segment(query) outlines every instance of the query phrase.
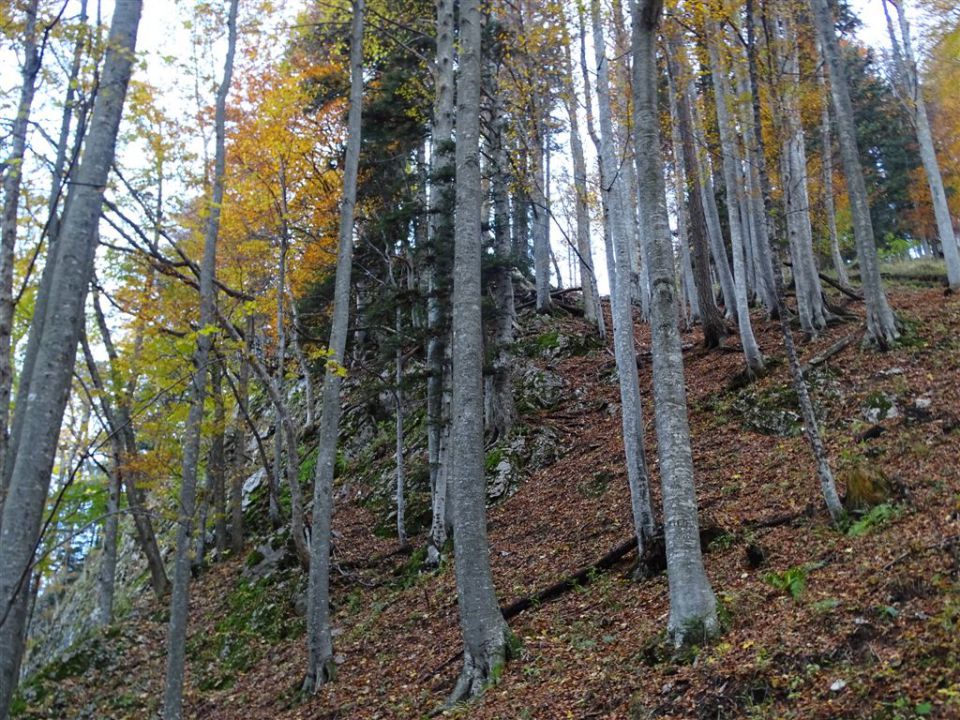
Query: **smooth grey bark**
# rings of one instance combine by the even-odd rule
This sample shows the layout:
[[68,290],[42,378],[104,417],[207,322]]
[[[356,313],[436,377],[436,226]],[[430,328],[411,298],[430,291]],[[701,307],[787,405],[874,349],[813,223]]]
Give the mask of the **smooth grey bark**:
[[481,315],[481,201],[479,127],[481,85],[481,32],[482,18],[477,0],[461,0],[459,24],[460,58],[457,91],[456,204],[452,338],[451,461],[449,478],[454,528],[454,557],[460,621],[464,647],[463,667],[454,688],[447,700],[448,705],[478,695],[497,678],[497,673],[507,659],[510,632],[500,612],[490,566],[485,510],[483,414],[483,335]]
[[[822,63],[818,63],[817,72],[818,83],[820,87],[822,98],[821,127],[821,143],[822,187],[824,211],[826,218],[832,261],[839,281],[844,287],[849,287],[850,283],[845,264],[840,250],[834,199],[833,172],[833,145],[831,124],[830,102]],[[818,53],[822,55],[821,44],[816,42]]]
[[809,206],[808,181],[806,165],[806,146],[800,112],[800,75],[799,48],[793,19],[786,12],[782,19],[782,34],[781,41],[784,45],[779,63],[783,80],[780,84],[780,102],[775,104],[774,112],[779,113],[782,132],[781,141],[781,175],[786,208],[786,222],[792,260],[792,267],[801,329],[811,338],[815,338],[826,327],[828,314],[823,301],[823,294],[813,250],[813,237]]
[[[552,313],[553,306],[550,290],[550,273],[549,210],[547,194],[546,151],[545,123],[538,117],[533,119],[534,136],[531,142],[531,187],[530,194],[533,216],[534,271],[536,290],[536,309],[538,313]],[[534,113],[543,112],[535,102]]]
[[634,157],[636,152],[629,122],[632,81],[630,43],[625,25],[622,0],[612,0],[610,16],[614,43],[614,55],[618,60],[612,64],[612,88],[620,91],[611,93],[613,116],[624,119],[615,125],[616,145],[622,148],[622,156],[619,160],[619,170],[623,175],[625,225],[628,229],[628,248],[631,266],[631,299],[641,310],[641,317],[644,322],[648,321],[651,295],[648,271],[648,244],[640,232],[642,222],[638,200],[638,182]]
[[191,390],[191,405],[184,430],[181,484],[167,646],[167,658],[163,696],[163,720],[179,720],[183,717],[182,704],[187,626],[189,619],[189,588],[191,565],[189,554],[193,530],[198,466],[208,371],[208,362],[213,342],[210,332],[216,321],[216,287],[215,283],[217,244],[224,193],[226,104],[232,78],[237,38],[238,0],[230,0],[227,19],[228,42],[222,81],[218,88],[215,107],[215,155],[211,194],[205,231],[199,282],[200,314],[194,362],[195,368]]
[[830,76],[830,86],[837,132],[849,199],[866,311],[867,332],[864,341],[881,349],[889,348],[899,337],[896,319],[888,303],[880,275],[877,252],[867,192],[860,159],[846,69],[841,55],[831,10],[827,0],[810,0],[813,17]]
[[[804,423],[803,428],[816,463],[821,492],[834,524],[840,523],[844,515],[808,389],[799,360],[784,304],[785,293],[781,266],[776,249],[768,240],[769,245],[760,248],[764,262],[770,266],[775,281],[776,316],[779,320],[793,385],[796,392]],[[764,156],[764,142],[760,121],[761,117],[758,90],[759,83],[757,67],[754,8],[754,0],[746,0],[747,54],[752,102],[754,142],[760,154]],[[762,164],[759,168],[764,207],[769,218],[772,205],[769,180],[766,176],[766,166]]]
[[454,165],[453,133],[455,110],[454,79],[454,0],[436,0],[436,28],[435,97],[433,122],[432,185],[430,196],[430,219],[428,231],[430,247],[426,270],[428,291],[427,302],[427,430],[432,516],[427,563],[434,566],[439,564],[442,550],[447,540],[445,473],[441,472],[441,440],[444,424],[443,405],[444,355],[446,343],[446,280],[441,277],[440,256],[446,254],[452,246],[451,224]]
[[688,423],[682,353],[674,300],[673,254],[667,218],[657,103],[657,74],[656,51],[657,30],[662,12],[662,0],[641,0],[633,7],[633,55],[634,131],[636,147],[645,149],[636,156],[641,211],[650,241],[650,277],[653,293],[651,312],[654,404],[663,493],[664,528],[670,601],[669,631],[676,645],[700,641],[720,631],[716,613],[716,600],[705,572],[700,544],[694,471]]
[[601,339],[605,339],[606,331],[601,310],[592,254],[586,164],[579,122],[579,105],[573,79],[571,39],[567,36],[565,51],[564,101],[568,117],[570,132],[570,142],[575,198],[576,242],[578,254],[581,285],[584,302],[584,317],[588,322],[597,324]]
[[627,214],[624,210],[623,177],[618,168],[611,111],[608,63],[604,50],[599,0],[591,0],[590,7],[597,69],[596,82],[600,131],[600,152],[602,192],[607,196],[610,234],[615,264],[611,296],[614,336],[614,348],[620,388],[622,429],[634,528],[641,556],[654,534],[655,526],[650,497],[649,476],[643,443],[644,429],[638,376],[632,311],[629,246],[629,228],[624,224]]
[[744,232],[740,212],[741,187],[736,136],[728,105],[731,94],[725,68],[721,61],[717,38],[719,30],[715,22],[707,20],[707,40],[723,160],[723,175],[728,194],[727,205],[732,249],[738,326],[748,372],[755,373],[763,369],[763,359],[752,329],[747,299],[746,272],[744,253]]
[[[922,162],[930,191],[940,243],[947,268],[948,283],[951,289],[960,290],[960,251],[954,231],[953,223],[944,188],[926,107],[919,81],[916,60],[905,10],[906,0],[883,0],[895,61],[899,68],[904,87],[903,100],[911,116],[916,133]],[[895,8],[902,42],[902,51],[887,7],[888,3]]]
[[735,62],[740,111],[744,137],[745,165],[744,172],[743,215],[748,221],[743,225],[748,228],[749,241],[746,245],[747,255],[745,259],[747,268],[748,286],[758,297],[771,316],[776,317],[775,283],[772,266],[766,263],[764,250],[775,235],[771,230],[775,225],[765,212],[760,167],[766,163],[756,144],[750,140],[754,135],[754,122],[752,114],[752,95],[743,56],[739,56]]
[[[724,310],[727,317],[736,320],[737,316],[735,285],[724,241],[713,181],[713,171],[709,164],[709,156],[703,157],[698,151],[694,156],[703,204],[710,249],[724,305]],[[683,95],[689,109],[695,148],[706,148],[706,140],[696,102],[696,94],[686,52],[682,51],[678,56],[683,72],[688,76],[684,87]]]
[[307,636],[308,664],[302,690],[312,694],[334,677],[333,649],[330,622],[329,580],[332,502],[332,488],[341,409],[340,390],[348,329],[353,248],[354,218],[361,137],[361,117],[363,93],[363,66],[364,0],[352,0],[352,16],[350,42],[350,75],[351,79],[339,235],[339,241],[328,362],[324,381],[315,478],[307,614]]
[[[18,225],[18,214],[27,140],[32,106],[42,59],[42,49],[37,47],[37,26],[38,0],[31,0],[24,9],[26,17],[23,39],[24,60],[21,75],[20,97],[10,133],[11,154],[3,162],[5,170],[2,183],[4,200],[0,222],[0,468],[2,466],[7,447],[7,433],[13,377],[11,342],[15,307],[13,293],[14,267]],[[3,483],[0,487],[0,518],[7,486]]]
[[76,352],[83,321],[84,303],[93,268],[96,228],[109,169],[113,161],[120,119],[133,61],[142,0],[117,0],[100,84],[85,152],[72,187],[48,283],[43,287],[51,296],[38,300],[31,329],[34,350],[29,377],[20,377],[25,394],[15,409],[14,425],[19,425],[19,438],[29,438],[29,452],[20,452],[20,444],[10,445],[10,480],[0,525],[0,660],[0,717],[6,717],[18,677],[29,592],[26,586],[39,533],[64,410],[69,394]]
[[[704,184],[701,180],[695,143],[691,106],[688,92],[675,92],[670,96],[676,104],[675,141],[678,167],[682,162],[686,171],[684,178],[690,223],[688,233],[695,293],[698,300],[698,310],[704,334],[704,344],[708,347],[718,347],[728,332],[715,302],[710,271],[710,256],[707,217],[704,202]],[[682,74],[685,70],[685,64],[679,60],[683,50],[672,33],[667,39],[667,65],[674,87],[686,87],[687,81]],[[682,187],[677,190],[679,201],[683,201]],[[725,253],[721,265],[726,266]]]

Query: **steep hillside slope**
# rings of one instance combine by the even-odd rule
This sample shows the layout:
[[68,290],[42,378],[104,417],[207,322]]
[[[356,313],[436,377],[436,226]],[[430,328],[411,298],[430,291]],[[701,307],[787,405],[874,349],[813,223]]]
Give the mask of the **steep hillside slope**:
[[[832,529],[821,506],[814,470],[793,406],[776,326],[758,321],[758,339],[774,367],[768,376],[741,389],[730,385],[743,363],[736,347],[708,354],[700,349],[696,332],[685,337],[686,369],[707,570],[722,605],[725,631],[717,642],[675,656],[662,642],[668,604],[664,574],[634,582],[631,554],[589,571],[552,601],[535,601],[509,621],[521,644],[520,655],[482,699],[448,714],[474,718],[862,718],[960,717],[960,298],[932,290],[901,289],[891,297],[907,328],[902,346],[883,355],[859,349],[859,323],[848,321],[803,348],[831,457],[842,485],[875,504],[843,532]],[[334,598],[338,681],[306,701],[297,695],[304,659],[302,606],[303,580],[290,562],[271,562],[269,541],[261,538],[245,557],[214,566],[194,584],[188,652],[187,714],[196,718],[411,718],[429,715],[451,687],[458,669],[459,630],[452,568],[422,574],[419,554],[411,555],[373,529],[389,525],[370,498],[369,480],[347,473],[339,481]],[[591,565],[630,539],[629,501],[621,459],[619,400],[612,354],[584,339],[590,331],[577,320],[526,317],[519,347],[543,372],[527,376],[548,398],[525,408],[521,448],[500,445],[487,456],[491,475],[511,453],[532,460],[521,478],[488,512],[493,569],[503,605],[528,597]],[[47,668],[27,685],[19,705],[20,718],[145,718],[157,711],[162,681],[166,611],[144,598],[128,617]],[[648,412],[647,453],[655,473],[652,413]],[[645,359],[640,371],[645,398],[649,398],[650,369]],[[648,349],[649,333],[638,328],[639,349]]]

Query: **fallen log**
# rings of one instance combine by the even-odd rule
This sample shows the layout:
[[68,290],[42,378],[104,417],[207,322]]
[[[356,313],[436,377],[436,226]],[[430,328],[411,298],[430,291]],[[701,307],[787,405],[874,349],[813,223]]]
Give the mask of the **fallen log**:
[[802,372],[805,374],[815,367],[822,364],[837,355],[853,343],[857,336],[862,330],[861,328],[845,336],[812,358],[801,366]]

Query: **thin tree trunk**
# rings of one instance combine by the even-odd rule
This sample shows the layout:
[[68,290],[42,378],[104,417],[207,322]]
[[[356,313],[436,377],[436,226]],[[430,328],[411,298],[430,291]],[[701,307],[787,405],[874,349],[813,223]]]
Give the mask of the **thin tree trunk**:
[[[905,11],[906,0],[883,0],[891,42],[895,50],[894,55],[906,85],[906,95],[904,99],[914,124],[922,162],[929,186],[940,243],[946,263],[949,288],[960,291],[960,251],[953,228],[953,223],[944,188],[925,103],[919,81],[908,20]],[[898,51],[898,41],[887,8],[887,2],[896,9],[903,51]]]
[[[117,537],[123,454],[123,445],[116,421],[85,332],[81,339],[85,361],[96,393],[99,398],[103,413],[98,415],[101,419],[104,431],[109,433],[112,459],[108,480],[108,493],[101,559],[97,577],[97,604],[95,621],[98,626],[106,626],[112,621],[117,557]],[[94,398],[91,394],[91,405]]]
[[606,331],[600,306],[592,252],[588,199],[587,172],[579,122],[579,110],[576,91],[573,81],[571,38],[566,37],[565,60],[564,98],[569,124],[575,198],[576,240],[579,262],[580,281],[584,300],[584,317],[588,322],[597,324],[601,339],[605,339]]
[[211,366],[211,391],[214,401],[214,428],[209,455],[207,472],[212,484],[211,497],[214,514],[214,537],[217,559],[222,559],[228,545],[225,475],[226,471],[225,452],[225,439],[226,421],[222,387],[222,377],[224,370],[218,357],[218,361]]
[[[119,355],[115,346],[100,303],[98,294],[95,290],[92,294],[92,307],[109,362],[115,409],[104,406],[104,416],[115,415],[116,421],[112,431],[123,444],[118,450],[123,462],[122,478],[140,547],[146,559],[151,576],[151,583],[158,600],[163,601],[170,589],[170,584],[156,538],[153,523],[147,510],[144,492],[137,484],[139,473],[136,469],[136,459],[139,453],[133,421],[132,403],[137,381],[136,371],[132,372],[124,388]],[[144,340],[142,323],[138,323],[135,330],[132,356],[129,364],[134,369],[138,366]],[[150,273],[146,285],[148,298],[153,286],[153,274]],[[95,385],[100,382],[99,375],[93,368],[90,372]]]
[[[817,69],[817,75],[822,97],[821,134],[822,187],[824,210],[826,216],[832,259],[838,280],[844,287],[849,287],[850,283],[845,264],[840,251],[839,238],[836,221],[833,180],[833,147],[831,125],[830,102],[822,62]],[[821,46],[818,41],[817,46],[818,52],[822,54]]]
[[[545,137],[544,122],[537,116],[533,121],[535,136],[532,142],[531,175],[531,200],[533,212],[534,270],[536,289],[536,308],[538,313],[552,313],[553,306],[550,290],[550,270],[549,215],[546,164],[546,145],[549,140]],[[535,103],[533,113],[541,113],[539,106]]]
[[654,532],[654,521],[650,497],[649,478],[643,443],[644,429],[637,366],[632,312],[628,228],[624,226],[623,182],[617,166],[609,89],[608,63],[604,51],[599,0],[590,0],[597,68],[597,89],[601,147],[600,158],[603,168],[601,178],[610,213],[610,231],[615,257],[615,279],[611,296],[614,331],[615,355],[620,385],[622,429],[634,527],[641,556]]
[[[243,512],[243,488],[247,458],[246,453],[246,436],[243,423],[237,421],[234,433],[234,449],[232,461],[232,481],[230,505],[231,523],[231,548],[234,555],[238,555],[243,551],[244,541]],[[233,384],[228,372],[223,373],[232,389],[236,391],[235,396],[239,413],[250,427],[258,447],[262,447],[259,438],[248,412],[249,396],[249,364],[244,355],[251,355],[254,315],[247,315],[245,340],[240,346],[246,348],[246,353],[240,352],[240,362],[238,374],[238,387]]]
[[167,660],[163,699],[163,720],[181,720],[185,655],[189,600],[190,562],[189,552],[193,529],[198,465],[208,370],[207,366],[212,344],[212,337],[209,332],[216,321],[216,291],[215,280],[217,243],[224,192],[226,104],[232,78],[237,36],[237,20],[238,0],[230,0],[227,23],[228,41],[223,78],[218,89],[215,110],[215,129],[216,145],[212,191],[205,231],[203,257],[200,269],[200,327],[194,359],[196,369],[192,383],[192,401],[185,427],[173,584],[167,645]]
[[729,90],[725,67],[721,62],[717,36],[718,29],[715,23],[707,22],[707,41],[714,87],[718,122],[723,160],[723,173],[728,195],[727,204],[733,259],[737,314],[740,336],[748,372],[755,373],[763,369],[763,359],[752,329],[747,300],[746,273],[744,254],[744,232],[739,211],[740,186],[736,137],[728,107]]
[[882,349],[890,347],[899,337],[896,320],[887,300],[880,274],[868,196],[864,179],[857,142],[853,110],[845,68],[834,26],[833,16],[827,0],[810,0],[814,22],[821,40],[821,45],[830,75],[830,86],[840,148],[850,205],[866,310],[867,333],[864,340]]
[[[26,144],[32,106],[42,58],[42,48],[37,48],[37,26],[38,0],[30,0],[25,9],[26,19],[23,37],[24,62],[21,74],[20,97],[10,135],[11,151],[4,163],[3,190],[4,199],[0,224],[0,467],[3,462],[7,446],[7,432],[13,376],[11,352],[11,340],[15,307],[13,293],[14,267],[17,237],[19,204],[24,168]],[[0,487],[0,512],[1,516],[6,487]]]
[[[804,423],[804,429],[817,465],[817,472],[823,496],[834,524],[840,522],[844,513],[840,502],[808,389],[797,354],[793,337],[784,306],[784,291],[781,265],[771,242],[767,248],[760,248],[766,251],[764,261],[769,263],[772,269],[775,283],[777,311],[794,389],[797,395]],[[760,154],[764,156],[764,143],[760,122],[760,105],[757,93],[758,79],[753,0],[746,1],[747,48],[749,75],[753,99],[754,139]],[[761,165],[761,186],[764,190],[763,200],[769,218],[772,203],[768,189],[770,185],[766,175],[765,165]]]
[[340,389],[348,328],[353,247],[354,215],[361,135],[361,115],[363,92],[363,64],[364,0],[353,0],[350,53],[350,102],[347,126],[347,143],[345,160],[333,313],[329,348],[330,354],[324,381],[314,492],[307,616],[307,636],[308,664],[303,688],[306,693],[313,693],[334,677],[333,649],[330,622],[330,606],[329,583],[332,502],[332,489],[340,416]]
[[700,641],[719,632],[715,598],[704,569],[700,544],[694,472],[688,424],[682,354],[674,301],[673,254],[669,235],[662,164],[660,154],[656,50],[657,30],[662,12],[662,0],[641,0],[633,7],[634,99],[634,122],[635,146],[647,149],[637,157],[641,212],[651,244],[651,281],[653,293],[651,330],[652,334],[654,403],[663,493],[663,510],[670,603],[669,631],[676,645]]
[[[695,156],[697,172],[703,203],[711,254],[714,260],[714,266],[723,299],[725,313],[728,318],[737,319],[735,284],[725,246],[716,199],[712,170],[698,151]],[[695,147],[706,148],[706,139],[699,116],[696,110],[696,98],[692,75],[685,84],[684,95],[689,108]],[[681,53],[679,57],[684,71],[689,75],[686,53]]]
[[[677,150],[686,169],[685,178],[690,221],[689,236],[695,289],[698,300],[698,308],[704,334],[704,344],[709,348],[718,347],[728,332],[715,302],[710,272],[708,231],[703,200],[704,188],[698,177],[699,172],[692,122],[692,117],[688,93],[672,93],[671,98],[676,98],[676,123],[680,146]],[[668,39],[668,67],[671,75],[675,76],[674,87],[685,86],[687,81],[681,74],[682,65],[674,59],[683,51],[672,34]],[[684,201],[681,193],[678,202]]]
[[51,296],[37,301],[32,329],[34,353],[27,377],[20,377],[25,401],[16,405],[14,425],[19,425],[19,438],[29,438],[29,452],[19,452],[20,445],[9,445],[10,483],[0,525],[0,648],[0,717],[6,716],[18,680],[29,591],[27,584],[39,533],[64,410],[68,398],[77,346],[83,321],[84,303],[93,267],[96,227],[108,172],[113,160],[121,113],[132,66],[142,0],[116,0],[108,48],[84,156],[70,194],[49,282],[42,287]]
[[793,20],[786,13],[782,19],[785,49],[781,64],[785,85],[775,112],[779,109],[783,133],[781,150],[782,182],[787,214],[787,229],[790,243],[798,312],[802,330],[811,338],[816,338],[827,325],[827,314],[813,250],[813,237],[810,219],[806,164],[806,147],[800,113],[800,74],[799,49]]

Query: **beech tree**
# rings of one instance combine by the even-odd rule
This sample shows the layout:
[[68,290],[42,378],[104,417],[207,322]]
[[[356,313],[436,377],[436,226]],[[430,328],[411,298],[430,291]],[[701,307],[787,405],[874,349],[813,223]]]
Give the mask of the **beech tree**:
[[657,34],[662,13],[662,0],[639,0],[633,6],[633,129],[636,147],[646,149],[636,155],[640,209],[649,246],[649,274],[652,291],[651,318],[654,405],[663,495],[663,518],[670,597],[669,631],[675,644],[700,641],[717,633],[716,600],[704,569],[700,544],[693,462],[688,422],[682,354],[675,300],[674,260],[667,217],[665,187],[660,149],[660,127],[657,100],[658,75],[656,58]]
[[[931,196],[940,243],[947,268],[949,286],[955,290],[960,289],[960,251],[954,231],[953,219],[948,205],[922,90],[919,83],[917,64],[905,9],[906,0],[882,0],[895,63],[899,72],[902,99],[911,115]],[[889,5],[893,6],[897,17],[900,35],[899,40],[889,10]]]
[[614,266],[610,278],[615,354],[620,388],[622,431],[635,534],[641,555],[656,532],[650,497],[649,478],[643,442],[644,427],[638,377],[632,312],[629,237],[631,230],[625,200],[624,178],[618,167],[618,155],[614,145],[614,132],[609,87],[609,73],[603,37],[599,0],[592,0],[590,6],[597,70],[597,91],[600,132],[600,154],[602,190],[607,199],[606,207],[613,254],[608,257],[608,267]]
[[485,510],[483,419],[483,343],[480,282],[481,246],[481,192],[479,155],[481,75],[481,15],[478,0],[461,0],[459,26],[460,58],[457,82],[456,209],[452,329],[453,381],[451,439],[452,460],[448,471],[454,531],[454,556],[461,630],[464,644],[462,671],[447,701],[449,705],[479,694],[493,681],[508,656],[510,632],[500,612],[490,567]]
[[[124,100],[133,65],[142,0],[116,0],[107,49],[84,155],[70,192],[55,252],[51,252],[44,274],[51,279],[42,286],[47,295],[38,296],[20,383],[20,390],[8,452],[11,479],[0,525],[0,648],[0,717],[6,716],[17,681],[23,649],[28,594],[24,582],[29,576],[39,533],[62,417],[69,393],[75,356],[83,321],[84,303],[93,268],[97,226],[108,173],[113,160]],[[29,451],[21,452],[21,439],[29,437]]]
[[224,197],[226,104],[231,84],[237,39],[238,0],[230,0],[227,19],[228,42],[223,74],[217,93],[215,115],[215,156],[210,199],[204,237],[203,258],[200,267],[200,313],[191,392],[191,405],[184,432],[181,489],[167,647],[167,660],[163,699],[164,720],[181,720],[182,704],[191,560],[189,554],[192,539],[201,433],[208,374],[208,363],[213,343],[212,333],[216,322],[216,291],[215,281],[217,249],[221,209]]
[[899,338],[896,319],[888,303],[881,278],[868,197],[862,169],[846,72],[841,55],[831,10],[827,0],[810,0],[813,17],[830,77],[830,88],[842,161],[849,199],[866,311],[867,331],[865,341],[885,350]]
[[346,347],[350,305],[355,203],[361,138],[361,117],[363,93],[363,76],[364,0],[351,0],[352,14],[350,41],[350,91],[339,234],[332,321],[328,349],[329,356],[324,379],[314,487],[307,611],[307,638],[308,662],[302,690],[311,694],[334,678],[335,670],[330,622],[329,582],[332,502],[332,489],[341,409],[340,391]]

